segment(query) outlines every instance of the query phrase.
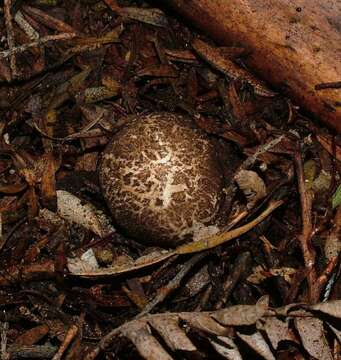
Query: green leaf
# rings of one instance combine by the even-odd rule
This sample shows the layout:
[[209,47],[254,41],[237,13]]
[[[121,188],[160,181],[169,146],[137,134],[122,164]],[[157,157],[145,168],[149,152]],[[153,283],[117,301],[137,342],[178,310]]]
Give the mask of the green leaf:
[[339,185],[337,189],[333,195],[332,200],[332,208],[334,209],[340,205],[341,203],[341,185]]

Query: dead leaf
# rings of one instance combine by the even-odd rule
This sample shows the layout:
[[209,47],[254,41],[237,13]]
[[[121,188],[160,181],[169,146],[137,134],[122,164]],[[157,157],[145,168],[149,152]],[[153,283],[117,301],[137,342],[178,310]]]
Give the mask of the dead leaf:
[[298,342],[293,332],[289,327],[289,323],[288,320],[282,320],[275,317],[270,317],[265,319],[265,323],[262,327],[265,331],[270,341],[273,348],[277,350],[278,346],[281,341],[293,341]]
[[233,341],[233,340],[227,337],[219,336],[218,335],[216,339],[209,339],[210,344],[211,344],[218,354],[229,360],[242,360],[242,357],[236,345]]
[[160,344],[152,334],[148,325],[147,322],[141,321],[133,321],[129,325],[122,329],[122,335],[130,339],[135,346],[142,357],[149,360],[172,360],[172,358]]
[[119,10],[119,14],[124,17],[142,22],[148,24],[161,27],[168,27],[168,21],[164,13],[160,9],[154,8],[146,8],[128,7],[124,7]]
[[[180,351],[197,351],[188,336],[189,330],[200,330],[203,336],[207,335],[207,339],[215,351],[225,359],[234,360],[241,360],[242,358],[239,352],[240,343],[234,341],[235,334],[249,347],[263,358],[267,360],[274,360],[275,357],[270,348],[277,350],[281,341],[291,341],[300,345],[300,338],[295,335],[292,318],[294,318],[296,327],[301,337],[303,345],[313,358],[326,360],[331,359],[328,345],[324,335],[322,320],[305,311],[306,305],[302,304],[291,304],[283,308],[268,309],[268,297],[263,297],[254,305],[233,306],[222,310],[207,312],[189,312],[167,313],[148,315],[131,321],[111,331],[100,344],[102,350],[107,347],[115,336],[124,336],[131,340],[142,357],[146,359],[172,359],[173,352]],[[93,360],[98,354],[97,350],[87,356],[84,360]],[[328,324],[338,339],[340,331]],[[311,307],[318,309],[324,307],[325,302]],[[224,325],[216,321],[217,318],[226,320]],[[163,343],[167,344],[167,348],[163,347]],[[238,315],[243,319],[238,321]],[[266,338],[261,334],[265,332]],[[156,338],[155,331],[159,334]],[[248,315],[243,314],[244,310]]]
[[192,45],[195,51],[206,61],[212,66],[216,69],[229,77],[233,80],[237,80],[238,79],[243,80],[250,84],[254,89],[255,93],[261,96],[270,97],[277,95],[267,88],[263,83],[241,67],[239,67],[229,59],[227,57],[223,56],[219,49],[212,46],[197,38],[192,41]]
[[57,212],[60,217],[72,223],[76,223],[93,232],[99,236],[104,237],[111,233],[115,231],[111,224],[111,221],[101,212],[97,209],[91,204],[85,201],[66,191],[62,190],[57,190]]
[[233,326],[252,325],[264,315],[268,308],[268,303],[269,299],[267,295],[259,299],[256,305],[235,305],[223,310],[219,310],[213,313],[212,312],[212,317],[216,320],[221,324],[225,325]]
[[332,301],[324,302],[314,305],[313,305],[308,308],[315,311],[319,311],[325,314],[341,319],[341,300],[334,300]]
[[[324,135],[318,134],[316,137],[319,142],[322,146],[330,155],[334,156],[333,149],[333,141],[332,137],[328,135]],[[335,156],[337,160],[341,161],[341,147],[337,144],[335,144]]]
[[329,346],[324,334],[323,323],[320,319],[314,318],[294,318],[295,326],[300,336],[303,345],[307,352],[313,357],[317,359],[330,360],[334,359],[330,351]]
[[97,87],[92,87],[85,89],[84,94],[84,102],[87,104],[94,103],[117,96],[119,93],[120,88],[118,86],[116,89],[110,88],[105,87],[107,86],[99,86]]
[[259,331],[256,332],[251,334],[245,334],[238,332],[237,333],[238,336],[251,348],[257,353],[265,359],[268,360],[275,360],[275,358],[269,346]]
[[264,198],[267,194],[266,186],[263,180],[259,176],[256,172],[247,170],[240,169],[234,178],[235,180],[247,199],[247,205],[248,209],[252,208],[256,205],[258,201]]
[[174,66],[167,64],[161,64],[157,65],[152,65],[144,68],[136,72],[136,76],[141,77],[145,76],[154,77],[167,77],[174,78],[179,76],[179,75],[178,71],[174,68]]
[[173,251],[159,250],[161,251],[155,251],[147,255],[142,256],[134,261],[130,258],[124,257],[120,259],[123,261],[117,262],[113,266],[105,268],[100,268],[95,271],[77,272],[72,272],[72,275],[76,276],[89,277],[99,277],[104,276],[117,275],[138,270],[155,264],[163,261],[175,255]]
[[160,335],[169,347],[174,351],[178,350],[187,351],[195,351],[196,348],[186,335],[186,333],[179,327],[177,319],[173,318],[155,317],[148,321],[148,322]]
[[67,264],[68,270],[72,273],[88,272],[95,271],[99,268],[99,266],[93,250],[91,247],[90,249],[85,252],[78,258],[70,258],[67,260]]
[[32,345],[40,341],[49,331],[49,327],[46,325],[41,325],[34,327],[26,331],[18,337],[16,338],[14,343],[17,345]]

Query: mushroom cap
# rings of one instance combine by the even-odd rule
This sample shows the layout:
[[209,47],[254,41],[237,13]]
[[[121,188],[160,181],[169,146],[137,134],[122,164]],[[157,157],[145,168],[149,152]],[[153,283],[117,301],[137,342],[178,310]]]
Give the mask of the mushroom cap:
[[104,197],[116,223],[129,235],[143,242],[159,246],[175,246],[190,239],[205,226],[213,224],[218,215],[222,197],[224,182],[217,152],[214,144],[205,133],[194,124],[190,118],[176,114],[163,112],[134,117],[122,130],[115,134],[103,153],[99,168],[99,177]]

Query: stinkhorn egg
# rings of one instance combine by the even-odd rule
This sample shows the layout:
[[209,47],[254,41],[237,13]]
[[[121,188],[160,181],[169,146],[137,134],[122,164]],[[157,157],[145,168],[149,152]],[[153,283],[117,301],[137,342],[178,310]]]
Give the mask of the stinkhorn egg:
[[128,235],[148,244],[173,247],[183,242],[191,240],[200,231],[215,224],[222,203],[224,183],[219,157],[214,143],[203,130],[199,129],[188,117],[170,113],[162,112],[136,116],[114,136],[104,151],[99,167],[99,177],[103,195],[116,223]]

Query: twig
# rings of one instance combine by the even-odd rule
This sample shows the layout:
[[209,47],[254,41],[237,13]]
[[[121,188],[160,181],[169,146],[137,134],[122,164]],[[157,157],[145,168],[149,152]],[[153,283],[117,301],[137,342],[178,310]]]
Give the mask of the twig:
[[[279,137],[275,138],[269,142],[264,144],[259,145],[259,146],[254,154],[250,156],[240,165],[239,170],[245,170],[252,166],[257,160],[259,156],[267,152],[278,144],[284,139],[284,135],[280,135]],[[238,172],[239,171],[235,172],[238,173]]]
[[[12,9],[12,0],[4,0],[4,11],[6,27],[7,35],[7,40],[8,46],[10,51],[15,48],[14,35],[12,20],[11,7]],[[10,66],[12,73],[12,77],[16,77],[18,74],[16,64],[16,60],[15,53],[11,53],[10,56]]]
[[315,264],[315,252],[312,246],[311,241],[313,231],[312,220],[312,196],[310,190],[306,189],[305,180],[300,144],[295,153],[295,161],[298,183],[298,189],[300,194],[302,225],[302,233],[298,236],[303,256],[305,267],[307,271],[308,291],[308,295],[310,303],[315,303],[318,301],[320,294],[320,290],[316,283],[317,279]]
[[6,58],[15,54],[23,52],[33,47],[37,47],[47,43],[51,41],[66,40],[72,39],[73,38],[77,36],[76,33],[63,33],[59,34],[53,35],[48,35],[39,39],[39,40],[35,41],[5,50],[0,52],[0,59],[2,58]]
[[277,201],[272,201],[268,206],[257,218],[246,224],[238,228],[234,229],[230,231],[223,232],[208,238],[182,245],[175,249],[175,254],[185,254],[197,252],[213,248],[217,246],[232,240],[248,232],[254,227],[260,223],[276,209],[284,203],[281,199]]
[[205,253],[201,253],[194,256],[188,261],[174,278],[163,288],[159,289],[158,293],[145,307],[134,319],[139,319],[147,314],[157,305],[163,301],[168,295],[179,287],[180,283],[185,276],[190,270],[190,269],[207,255],[206,251]]
[[36,19],[44,25],[51,29],[56,30],[60,32],[71,33],[75,33],[76,31],[73,27],[58,19],[54,17],[49,15],[41,10],[27,5],[25,5],[22,7],[25,13],[27,12],[28,14]]
[[337,82],[332,82],[322,83],[315,85],[315,90],[330,89],[340,89],[341,87],[341,81],[335,81]]
[[52,360],[60,360],[71,342],[77,334],[78,330],[78,327],[75,325],[71,325],[67,331],[65,335],[65,337],[57,352],[53,357]]
[[9,360],[10,359],[10,355],[8,351],[7,350],[7,334],[9,327],[8,321],[3,323],[0,323],[0,337],[1,341],[0,348],[0,353],[1,359],[5,360]]
[[250,252],[244,252],[237,257],[235,261],[234,267],[232,271],[226,278],[223,283],[222,288],[223,292],[219,299],[215,305],[214,309],[220,309],[224,307],[232,291],[235,287],[238,281],[245,276],[245,274],[249,268],[251,260],[251,256]]

